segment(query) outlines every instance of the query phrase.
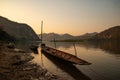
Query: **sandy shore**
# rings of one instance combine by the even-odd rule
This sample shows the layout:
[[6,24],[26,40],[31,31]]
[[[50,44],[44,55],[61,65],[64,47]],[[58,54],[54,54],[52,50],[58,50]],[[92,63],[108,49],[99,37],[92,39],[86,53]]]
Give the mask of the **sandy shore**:
[[6,48],[8,47],[4,44],[0,43],[0,80],[65,80],[57,76],[52,74],[45,69],[44,69],[40,66],[30,61],[34,58],[34,57],[30,55],[30,52],[29,51],[25,51],[18,49],[12,49]]

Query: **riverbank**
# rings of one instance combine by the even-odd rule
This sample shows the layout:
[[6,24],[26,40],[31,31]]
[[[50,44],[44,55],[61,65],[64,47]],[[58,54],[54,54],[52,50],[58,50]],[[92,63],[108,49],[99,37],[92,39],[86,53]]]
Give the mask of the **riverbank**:
[[35,57],[31,56],[30,52],[31,53],[30,51],[25,51],[18,49],[11,49],[7,48],[6,44],[0,43],[0,80],[65,80],[61,78],[55,75],[54,75],[46,70],[47,69],[44,69],[40,66],[35,63],[34,64],[31,60]]

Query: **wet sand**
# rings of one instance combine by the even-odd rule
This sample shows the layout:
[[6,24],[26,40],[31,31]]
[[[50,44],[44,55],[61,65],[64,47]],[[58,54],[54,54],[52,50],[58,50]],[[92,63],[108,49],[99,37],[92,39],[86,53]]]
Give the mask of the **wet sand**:
[[44,69],[40,66],[35,63],[34,63],[30,60],[34,59],[33,55],[32,57],[30,53],[32,52],[29,51],[25,51],[18,49],[11,49],[7,48],[7,45],[3,43],[0,43],[0,80],[65,80],[65,79],[58,77],[60,76],[54,75],[45,69]]

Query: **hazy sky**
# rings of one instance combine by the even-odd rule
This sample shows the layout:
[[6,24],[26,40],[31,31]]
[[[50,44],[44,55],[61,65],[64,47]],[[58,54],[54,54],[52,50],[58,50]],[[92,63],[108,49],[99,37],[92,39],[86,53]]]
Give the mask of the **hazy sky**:
[[120,25],[120,0],[0,0],[0,16],[6,17],[10,19],[11,20],[16,21],[22,23],[26,23],[32,27],[36,32],[36,33],[40,33],[41,29],[40,31],[41,20],[45,21],[44,22],[44,32],[53,32],[62,34],[63,33],[69,33],[74,35],[78,35],[91,32],[99,32],[103,30],[113,26]]

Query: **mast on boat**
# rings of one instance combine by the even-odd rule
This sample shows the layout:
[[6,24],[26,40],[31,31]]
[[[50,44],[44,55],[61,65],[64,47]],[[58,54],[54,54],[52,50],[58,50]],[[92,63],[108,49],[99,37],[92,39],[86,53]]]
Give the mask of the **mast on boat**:
[[43,21],[41,21],[41,43],[42,45],[42,40],[43,28]]

